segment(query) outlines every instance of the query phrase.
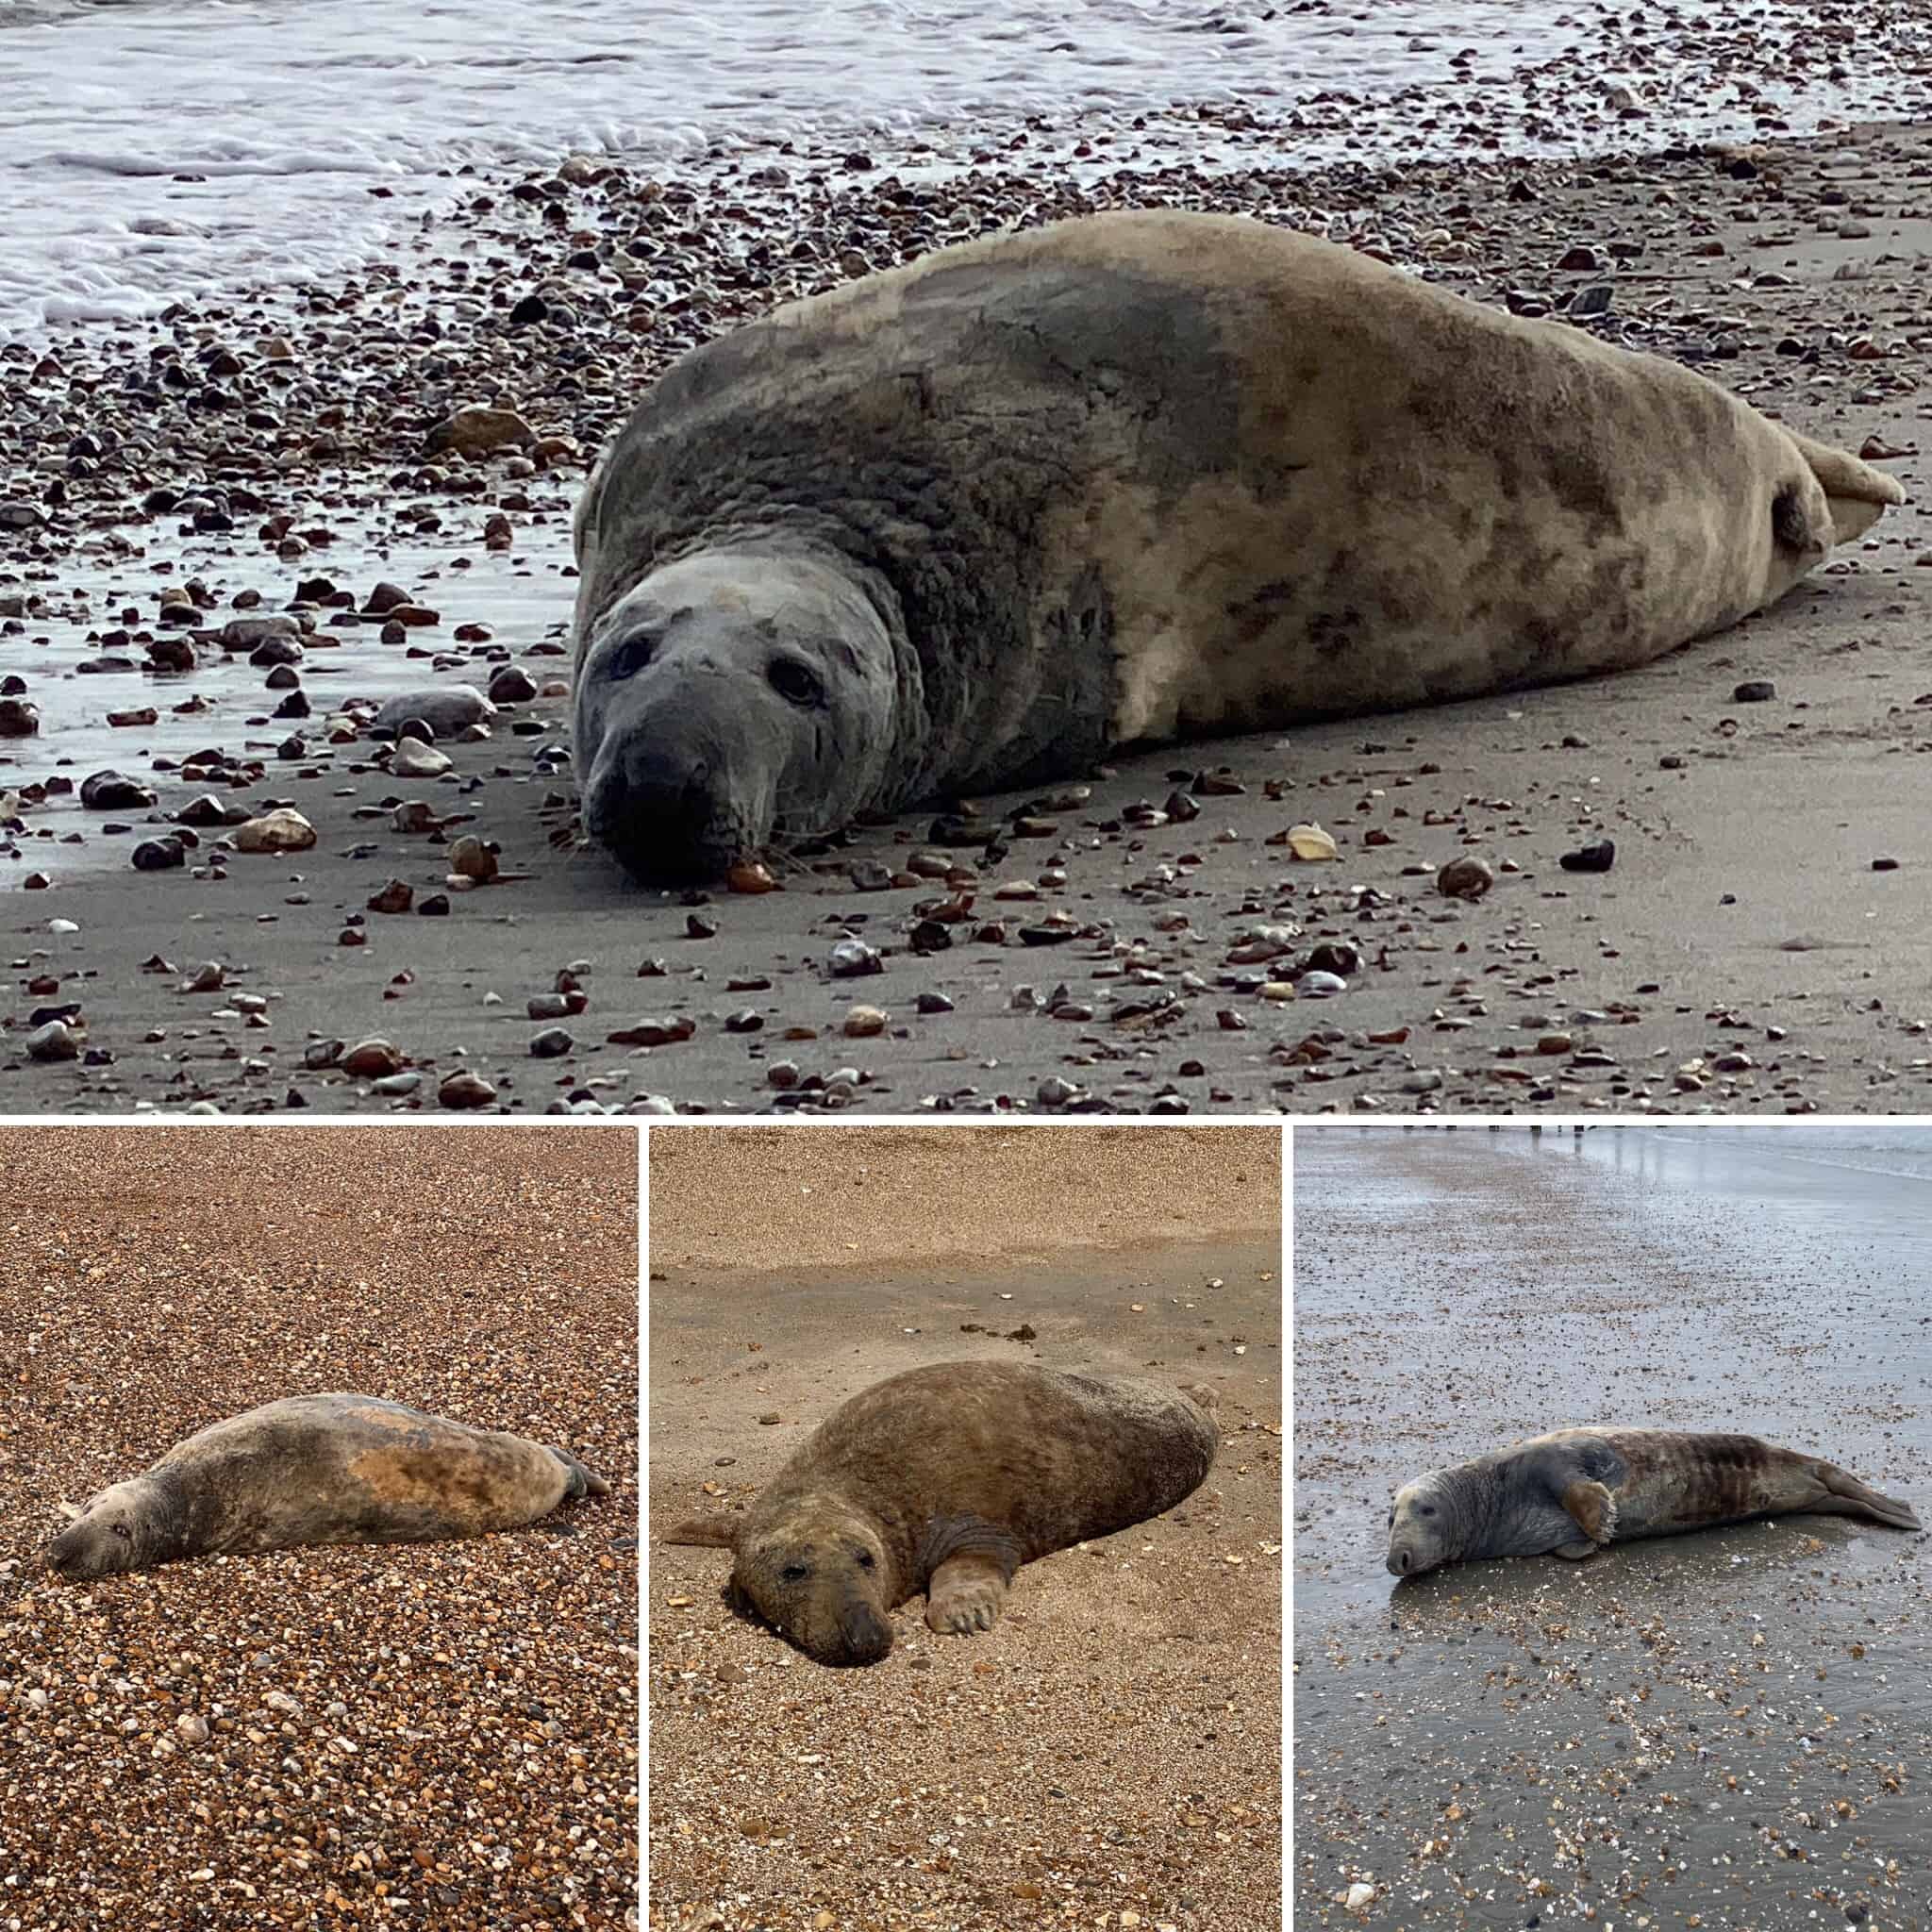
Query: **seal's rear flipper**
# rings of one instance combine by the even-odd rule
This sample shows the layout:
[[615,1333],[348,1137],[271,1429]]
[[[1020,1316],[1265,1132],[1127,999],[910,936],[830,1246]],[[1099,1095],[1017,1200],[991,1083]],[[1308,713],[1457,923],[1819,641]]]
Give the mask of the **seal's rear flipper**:
[[1789,430],[1828,497],[1835,542],[1842,543],[1863,534],[1877,521],[1885,508],[1905,501],[1905,491],[1897,479],[1872,467],[1852,454]]
[[610,1493],[610,1483],[589,1469],[568,1452],[550,1444],[551,1453],[564,1465],[570,1479],[565,1494],[567,1501],[589,1496],[603,1496]]
[[1879,1493],[1835,1466],[1820,1463],[1814,1473],[1828,1493],[1821,1499],[1802,1506],[1809,1513],[1836,1513],[1871,1520],[1898,1529],[1916,1530],[1924,1526],[1910,1506]]
[[695,1519],[688,1521],[661,1533],[658,1541],[668,1544],[717,1547],[735,1549],[737,1528],[735,1524],[726,1519]]

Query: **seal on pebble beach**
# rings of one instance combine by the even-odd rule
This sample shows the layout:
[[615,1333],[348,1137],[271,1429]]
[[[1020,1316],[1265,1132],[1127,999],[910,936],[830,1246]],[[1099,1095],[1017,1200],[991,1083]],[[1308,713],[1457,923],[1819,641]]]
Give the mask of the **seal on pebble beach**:
[[577,507],[575,752],[585,832],[650,884],[714,878],[763,847],[834,834],[860,816],[1085,773],[1114,747],[1425,704],[1635,666],[1766,607],[1904,494],[1894,478],[1781,425],[1687,367],[1465,300],[1351,249],[1241,217],[1149,210],[1104,214],[978,240],[781,308],[682,357],[646,394],[602,458]]
[[869,1664],[887,1657],[893,1641],[890,1611],[923,1591],[927,1627],[942,1635],[990,1630],[1001,1614],[1009,1582],[1019,1565],[1156,1516],[1176,1506],[1205,1480],[1219,1443],[1207,1389],[1182,1391],[1122,1375],[1058,1372],[1029,1366],[958,1360],[912,1370],[873,1386],[833,1411],[741,1517],[692,1520],[666,1533],[665,1542],[727,1547],[736,1555],[729,1591],[735,1608],[756,1614],[816,1660],[830,1665]]
[[329,1393],[281,1399],[204,1429],[174,1447],[143,1474],[114,1484],[92,1498],[45,1550],[46,1566],[68,1580],[87,1580],[203,1555],[257,1553],[311,1545],[452,1540],[521,1526],[546,1515],[566,1499],[608,1494],[609,1485],[566,1452],[510,1434],[477,1429],[386,1400],[354,1393]]
[[1388,1570],[1398,1576],[1415,1576],[1451,1561],[1550,1554],[1577,1561],[1616,1541],[1680,1532],[1790,1513],[1845,1514],[1904,1530],[1922,1527],[1911,1507],[1882,1495],[1831,1463],[1744,1435],[1670,1432],[1612,1427],[1577,1427],[1546,1434],[1461,1465],[1432,1472],[1398,1490],[1389,1518]]

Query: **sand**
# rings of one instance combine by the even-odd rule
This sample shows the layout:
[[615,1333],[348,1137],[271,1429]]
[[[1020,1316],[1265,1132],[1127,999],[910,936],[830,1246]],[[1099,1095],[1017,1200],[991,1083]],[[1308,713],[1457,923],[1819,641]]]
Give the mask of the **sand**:
[[[213,862],[209,832],[181,872],[136,874],[125,858],[146,817],[117,837],[58,794],[30,806],[6,871],[52,883],[5,899],[16,946],[11,1040],[40,1013],[76,1008],[78,1061],[0,1060],[0,1106],[28,1110],[433,1109],[452,1071],[484,1074],[464,1097],[501,1109],[1247,1112],[1401,1109],[1904,1110],[1925,1104],[1932,948],[1923,900],[1926,509],[1916,500],[1770,614],[1642,671],[1574,687],[1126,758],[1044,838],[987,865],[976,908],[1003,932],[919,958],[907,938],[926,891],[860,891],[850,869],[907,858],[928,831],[916,815],[797,866],[782,891],[693,906],[627,886],[602,857],[552,850],[568,832],[566,525],[583,464],[673,353],[782,297],[998,222],[1136,200],[1248,209],[1379,249],[1482,299],[1548,304],[1607,284],[1613,306],[1588,325],[1633,345],[1685,356],[1814,434],[1906,452],[1886,465],[1924,496],[1927,133],[1890,127],[1724,155],[1679,150],[1643,160],[1281,170],[1292,140],[1216,126],[1217,163],[1071,175],[992,157],[938,190],[793,163],[763,186],[750,156],[687,188],[624,175],[488,184],[433,237],[432,274],[376,269],[357,283],[156,326],[185,369],[232,340],[271,432],[156,385],[132,443],[75,465],[50,443],[67,506],[0,549],[0,589],[44,735],[8,744],[0,782],[81,776],[109,760],[156,786],[162,814],[209,787],[183,763],[218,746],[220,795],[300,807],[320,833],[313,852]],[[197,579],[210,633],[250,594],[275,612],[316,573],[360,599],[391,578],[437,620],[385,646],[319,605],[303,674],[313,721],[278,723],[261,673],[204,644],[192,675],[75,674],[112,637],[130,666],[157,627],[158,589]],[[523,667],[535,689],[435,782],[391,780],[366,736],[331,747],[319,726],[346,699]],[[526,411],[535,452],[463,463],[424,456],[425,433],[453,403],[505,395]],[[33,388],[61,437],[112,415],[125,354],[74,347]],[[421,902],[447,890],[448,839],[488,838],[515,881],[451,894],[444,918],[368,909],[392,879]],[[562,266],[567,253],[644,233],[655,250],[647,296]],[[1339,999],[1264,997],[1325,940],[1361,954]],[[197,503],[243,484],[274,515],[231,507],[229,534],[139,508],[158,483]],[[1495,891],[1473,908],[1434,892],[1438,865],[1473,851],[1499,869]],[[341,1049],[375,1034],[394,1043],[406,1092],[340,1072]],[[1337,834],[1341,864],[1299,864],[1273,839],[1311,817]],[[847,929],[885,949],[884,974],[836,982],[825,958]],[[1191,787],[1215,774],[1190,822],[1137,830],[1122,814]],[[531,1003],[566,986],[585,999],[537,1058]],[[1607,835],[1619,853],[1608,875],[1561,873],[1561,854]],[[1258,925],[1291,930],[1270,970],[1229,958]],[[451,824],[429,836],[392,829],[393,807],[418,799]],[[1072,914],[1075,938],[1036,948],[1019,931],[1052,909]],[[567,320],[512,324],[517,300],[542,286]],[[108,730],[108,708],[154,702],[152,728]],[[882,1034],[844,1036],[855,1003],[885,1009]],[[176,990],[208,961],[225,969],[216,995]],[[1774,684],[1770,703],[1733,700],[1747,679]],[[259,346],[285,327],[292,364]],[[992,896],[1046,878],[1033,901]],[[1597,268],[1555,266],[1587,245]]]
[[[649,1581],[650,1924],[676,1928],[972,1928],[1100,1924],[1274,1932],[1281,1920],[1280,1277],[1274,1136],[1222,1130],[1199,1152],[1163,1132],[1158,1153],[1132,1132],[923,1134],[872,1128],[791,1136],[756,1162],[744,1132],[652,1131],[651,1506],[656,1525],[688,1516],[704,1495],[748,1496],[839,1400],[899,1369],[944,1359],[1032,1360],[1208,1382],[1217,1392],[1224,1446],[1205,1486],[1169,1516],[1022,1569],[1001,1624],[974,1640],[932,1637],[916,1600],[894,1616],[895,1648],[880,1665],[840,1672],[816,1665],[724,1607],[724,1553],[653,1543]],[[859,1249],[834,1260],[792,1261],[794,1230],[808,1257],[828,1256],[840,1231]],[[985,1231],[974,1241],[959,1205],[971,1204]],[[817,1205],[819,1189],[839,1194],[835,1217]]]
[[1932,1520],[1932,1429],[1924,1408],[1925,1178],[1818,1164],[1777,1153],[1778,1129],[1723,1146],[1692,1128],[1661,1142],[1637,1127],[1572,1136],[1371,1130],[1298,1135],[1295,1181],[1294,1852],[1296,1924],[1422,1932],[1549,1925],[1765,1928],[1809,1924],[1924,1928],[1928,1540],[1836,1517],[1800,1516],[1617,1546],[1579,1566],[1550,1557],[1459,1564],[1399,1584],[1384,1568],[1388,1500],[1404,1480],[1547,1429],[1590,1422],[1749,1433],[1834,1460]]
[[[0,1926],[39,1927],[578,1927],[607,1932],[637,1920],[636,1141],[623,1128],[545,1133],[146,1128],[0,1129],[0,1355],[8,1364],[0,1462]],[[82,1586],[57,1581],[38,1567],[38,1546],[61,1524],[58,1507],[144,1468],[193,1429],[284,1394],[343,1389],[387,1396],[469,1423],[565,1443],[613,1487],[519,1532],[446,1544],[342,1547],[184,1562]]]

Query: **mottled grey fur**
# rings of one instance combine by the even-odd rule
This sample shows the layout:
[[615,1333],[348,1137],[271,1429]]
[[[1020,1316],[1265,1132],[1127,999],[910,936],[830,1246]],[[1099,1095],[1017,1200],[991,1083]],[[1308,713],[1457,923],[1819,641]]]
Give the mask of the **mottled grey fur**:
[[686,355],[643,399],[602,459],[578,507],[576,758],[587,828],[645,880],[709,875],[773,837],[821,836],[868,812],[1082,772],[1117,742],[1276,726],[1303,718],[1421,703],[1636,664],[1763,607],[1902,493],[1893,479],[1772,423],[1705,377],[1553,322],[1531,322],[1459,299],[1348,249],[1239,218],[1149,211],[1108,214],[971,242],[786,308]]
[[565,1499],[608,1493],[609,1485],[567,1452],[502,1432],[481,1430],[380,1399],[349,1392],[282,1399],[207,1428],[175,1446],[146,1474],[114,1484],[92,1498],[45,1548],[46,1566],[69,1580],[83,1580],[204,1555],[250,1553],[325,1543],[439,1541],[520,1526],[547,1514]]
[[1580,1560],[1611,1542],[1789,1513],[1843,1513],[1904,1529],[1921,1526],[1909,1505],[1883,1496],[1833,1464],[1746,1436],[1600,1427],[1556,1431],[1457,1466],[1432,1472],[1398,1491],[1390,1513],[1389,1570],[1408,1576],[1457,1560],[1549,1554]]
[[664,1541],[730,1547],[735,1553],[731,1595],[822,1663],[862,1664],[882,1659],[891,1647],[891,1609],[924,1592],[930,1628],[958,1635],[990,1627],[1001,1612],[1007,1586],[1020,1564],[1163,1513],[1204,1481],[1219,1443],[1207,1390],[1185,1392],[1126,1376],[1057,1372],[1026,1365],[964,1361],[934,1365],[896,1375],[848,1400],[821,1425],[741,1517],[702,1519],[669,1531]]

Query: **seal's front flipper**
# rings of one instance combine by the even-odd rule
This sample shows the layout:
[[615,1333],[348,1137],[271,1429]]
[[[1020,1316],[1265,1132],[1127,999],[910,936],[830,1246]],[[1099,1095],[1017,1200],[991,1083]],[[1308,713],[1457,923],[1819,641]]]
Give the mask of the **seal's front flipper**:
[[565,1450],[550,1445],[551,1453],[564,1465],[570,1479],[565,1494],[567,1499],[578,1499],[587,1496],[603,1496],[610,1493],[610,1484]]
[[973,1553],[952,1556],[938,1566],[928,1581],[925,1623],[935,1633],[966,1635],[991,1628],[1001,1616],[1007,1592],[1008,1573],[1001,1557],[995,1554]]
[[1599,1546],[1591,1541],[1580,1541],[1557,1546],[1551,1554],[1572,1561],[1579,1561],[1596,1555]]
[[[1579,1479],[1568,1484],[1559,1497],[1562,1507],[1593,1545],[1606,1545],[1613,1540],[1617,1521],[1617,1504],[1610,1491],[1599,1481]],[[1557,1554],[1570,1555],[1569,1547],[1559,1547]]]
[[735,1549],[738,1522],[732,1519],[692,1519],[662,1532],[658,1541],[667,1544],[716,1547]]

